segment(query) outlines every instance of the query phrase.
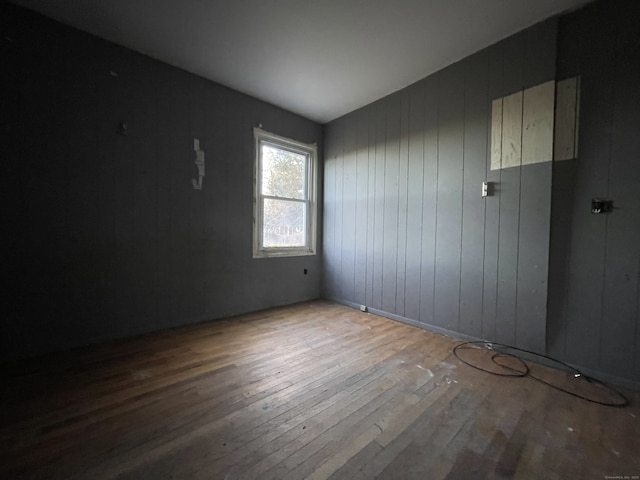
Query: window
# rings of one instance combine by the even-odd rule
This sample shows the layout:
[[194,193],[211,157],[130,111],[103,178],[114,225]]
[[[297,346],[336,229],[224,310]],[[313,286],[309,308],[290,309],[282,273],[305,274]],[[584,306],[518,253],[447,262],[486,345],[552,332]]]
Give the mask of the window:
[[316,247],[316,196],[317,146],[280,137],[255,127],[254,132],[256,144],[254,223],[254,257],[314,255]]

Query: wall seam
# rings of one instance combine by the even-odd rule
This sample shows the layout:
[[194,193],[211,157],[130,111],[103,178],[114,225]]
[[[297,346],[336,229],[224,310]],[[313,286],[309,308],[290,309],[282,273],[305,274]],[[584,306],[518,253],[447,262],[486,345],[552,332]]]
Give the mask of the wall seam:
[[[404,94],[405,101],[407,104],[407,111],[405,124],[406,132],[406,169],[405,192],[405,198],[404,202],[405,206],[405,216],[404,223],[405,227],[404,244],[404,269],[402,307],[402,314],[406,316],[407,284],[407,252],[409,232],[408,222],[409,200],[409,177],[411,150],[410,133],[411,98],[411,87]],[[401,137],[403,137],[402,132],[401,128]]]
[[[481,291],[482,292],[480,306],[480,337],[483,337],[484,327],[484,318],[485,314],[484,310],[485,290],[486,260],[486,244],[487,222],[487,198],[485,198],[483,204],[483,229],[482,268]],[[487,140],[487,144],[485,147],[485,164],[484,173],[485,181],[487,181],[489,164],[491,156],[487,153],[491,151],[491,138],[492,122],[486,122],[485,129],[485,140]],[[491,57],[489,53],[486,58],[487,65],[486,88],[484,96],[485,100],[485,104],[491,106],[491,102],[489,102],[490,68],[490,61]],[[485,109],[485,118],[488,119],[490,118],[489,112]]]
[[355,167],[354,182],[355,186],[354,209],[353,232],[353,295],[354,299],[358,296],[358,292],[356,292],[356,263],[357,252],[356,248],[357,242],[357,228],[356,228],[358,216],[358,207],[359,203],[358,200],[358,188],[359,184],[358,180],[359,150],[358,146],[359,134],[359,130],[358,128],[359,124],[357,115],[355,115],[355,149],[354,153],[355,157]]
[[[495,302],[495,309],[493,326],[494,328],[493,339],[497,339],[498,310],[500,287],[500,238],[502,214],[502,195],[500,195],[498,199],[498,211],[497,236],[496,240],[497,244],[496,249],[496,263],[495,267],[496,271]],[[500,93],[504,95],[504,52],[502,49],[501,54],[501,76],[500,74],[501,84]],[[499,189],[501,189],[502,181],[502,140],[500,143],[500,166],[498,173]],[[504,102],[501,102],[501,118],[504,119]],[[501,139],[504,134],[502,123],[501,125]]]
[[[402,161],[401,156],[402,132],[402,118],[403,114],[402,112],[404,91],[399,94],[400,98],[399,121],[398,157],[397,191],[396,226],[396,256],[395,287],[395,304],[394,312],[397,313],[398,307],[398,283],[397,279],[398,275],[399,246],[400,214],[400,166]],[[404,297],[403,299],[403,311],[404,309]]]
[[522,149],[524,134],[524,93],[523,91],[521,110],[521,132],[520,145],[521,149],[520,154],[520,163],[518,179],[518,216],[517,229],[516,252],[516,268],[514,298],[514,330],[513,339],[516,346],[521,345],[518,341],[518,303],[520,260],[520,242],[522,210],[522,178],[524,167],[522,163]]
[[466,131],[467,109],[467,73],[468,64],[466,64],[463,73],[463,91],[462,134],[462,157],[461,180],[461,207],[460,242],[458,294],[458,301],[457,328],[459,331],[461,327],[462,297],[462,279],[463,265],[464,243],[464,232],[465,210],[464,196],[465,188],[465,168],[466,146]]
[[[613,138],[614,116],[616,103],[615,88],[612,87],[615,85],[615,75],[614,78],[610,83],[609,93],[611,97],[609,105],[608,120],[607,138],[608,146],[606,192],[606,198],[609,199],[611,184],[611,177],[613,146]],[[599,339],[602,339],[602,329],[605,318],[605,303],[608,268],[607,267],[607,257],[609,238],[609,216],[605,213],[604,225],[603,265],[601,283],[602,281],[600,320],[598,326],[598,331]],[[601,366],[601,353],[602,341],[597,342],[597,363],[599,369]],[[616,54],[615,41],[613,47],[613,57],[615,58]],[[614,65],[617,66],[618,62],[614,60]]]
[[432,318],[430,323],[435,323],[435,291],[437,267],[436,263],[437,253],[438,221],[439,180],[440,147],[440,95],[441,74],[439,74],[437,84],[436,107],[436,182],[435,203],[434,207],[435,211],[434,224],[434,241],[433,264],[433,280],[432,303]]
[[383,146],[383,193],[382,198],[383,202],[382,207],[382,249],[381,268],[380,291],[380,303],[381,307],[384,307],[383,303],[384,299],[385,284],[384,280],[385,266],[385,237],[384,232],[387,221],[386,212],[386,200],[387,202],[386,193],[387,193],[386,186],[387,181],[386,177],[387,173],[386,169],[387,165],[387,123],[389,114],[388,109],[389,108],[388,104],[389,98],[387,97],[384,101],[384,130],[383,139],[384,137]]
[[340,217],[340,247],[339,251],[340,259],[340,276],[339,276],[341,287],[340,291],[344,291],[344,254],[343,256],[344,248],[344,229],[345,231],[344,216],[345,206],[344,202],[345,168],[345,157],[344,153],[345,149],[345,130],[341,128],[341,152],[340,161],[342,165],[341,172],[341,194]]
[[374,166],[373,201],[373,215],[372,244],[373,250],[371,254],[372,260],[372,270],[371,303],[374,304],[376,289],[375,275],[376,253],[376,245],[380,242],[377,233],[376,235],[377,219],[377,203],[376,199],[378,194],[378,188],[377,184],[378,180],[378,164],[379,160],[378,147],[378,119],[380,104],[374,105],[373,112],[374,146]]
[[424,239],[424,198],[425,166],[425,143],[426,105],[426,97],[424,94],[422,99],[423,103],[421,106],[423,110],[423,124],[421,129],[422,133],[422,180],[421,185],[422,189],[421,194],[422,199],[420,213],[420,252],[419,277],[418,314],[418,319],[421,319],[422,315],[422,293],[423,285],[422,281],[423,277],[423,266],[424,244],[423,237]]
[[367,123],[367,143],[366,141],[367,149],[367,195],[365,207],[366,214],[365,255],[365,266],[364,289],[364,299],[365,305],[369,305],[368,290],[369,264],[369,252],[367,251],[369,244],[369,209],[370,211],[369,201],[371,197],[370,190],[371,181],[370,178],[371,167],[370,160],[370,124],[371,126],[370,114],[371,108],[365,108],[366,119]]

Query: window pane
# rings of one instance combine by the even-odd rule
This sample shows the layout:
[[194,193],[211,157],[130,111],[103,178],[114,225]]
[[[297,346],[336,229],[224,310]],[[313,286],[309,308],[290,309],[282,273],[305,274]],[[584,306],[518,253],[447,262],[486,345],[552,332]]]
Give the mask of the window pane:
[[305,231],[305,203],[282,200],[264,199],[264,205],[263,238],[263,247],[284,247],[305,246],[306,242]]
[[278,148],[267,144],[262,144],[262,194],[267,195],[299,199],[305,199],[305,167],[307,160],[307,156]]

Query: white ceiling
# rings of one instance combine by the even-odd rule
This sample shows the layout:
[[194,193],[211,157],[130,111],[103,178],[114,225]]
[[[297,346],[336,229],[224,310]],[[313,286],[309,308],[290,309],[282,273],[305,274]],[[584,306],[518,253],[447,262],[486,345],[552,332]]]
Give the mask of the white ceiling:
[[313,120],[324,123],[400,89],[499,40],[557,13],[585,4],[590,0],[55,0],[14,0],[19,4],[83,30],[302,115]]

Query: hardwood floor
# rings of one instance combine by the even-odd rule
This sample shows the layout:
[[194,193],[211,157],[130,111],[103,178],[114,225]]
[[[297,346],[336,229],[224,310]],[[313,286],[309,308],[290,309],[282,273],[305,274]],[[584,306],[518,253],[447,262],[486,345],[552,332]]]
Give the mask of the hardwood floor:
[[[328,302],[316,301],[164,332],[3,366],[0,430],[0,479],[258,479],[465,479],[478,478],[585,479],[640,475],[640,395],[628,394],[632,404],[625,409],[606,407],[582,401],[527,379],[500,378],[471,369],[452,356],[453,339]],[[575,378],[543,367],[536,367],[537,374],[572,387]],[[473,352],[481,362],[483,351]]]

